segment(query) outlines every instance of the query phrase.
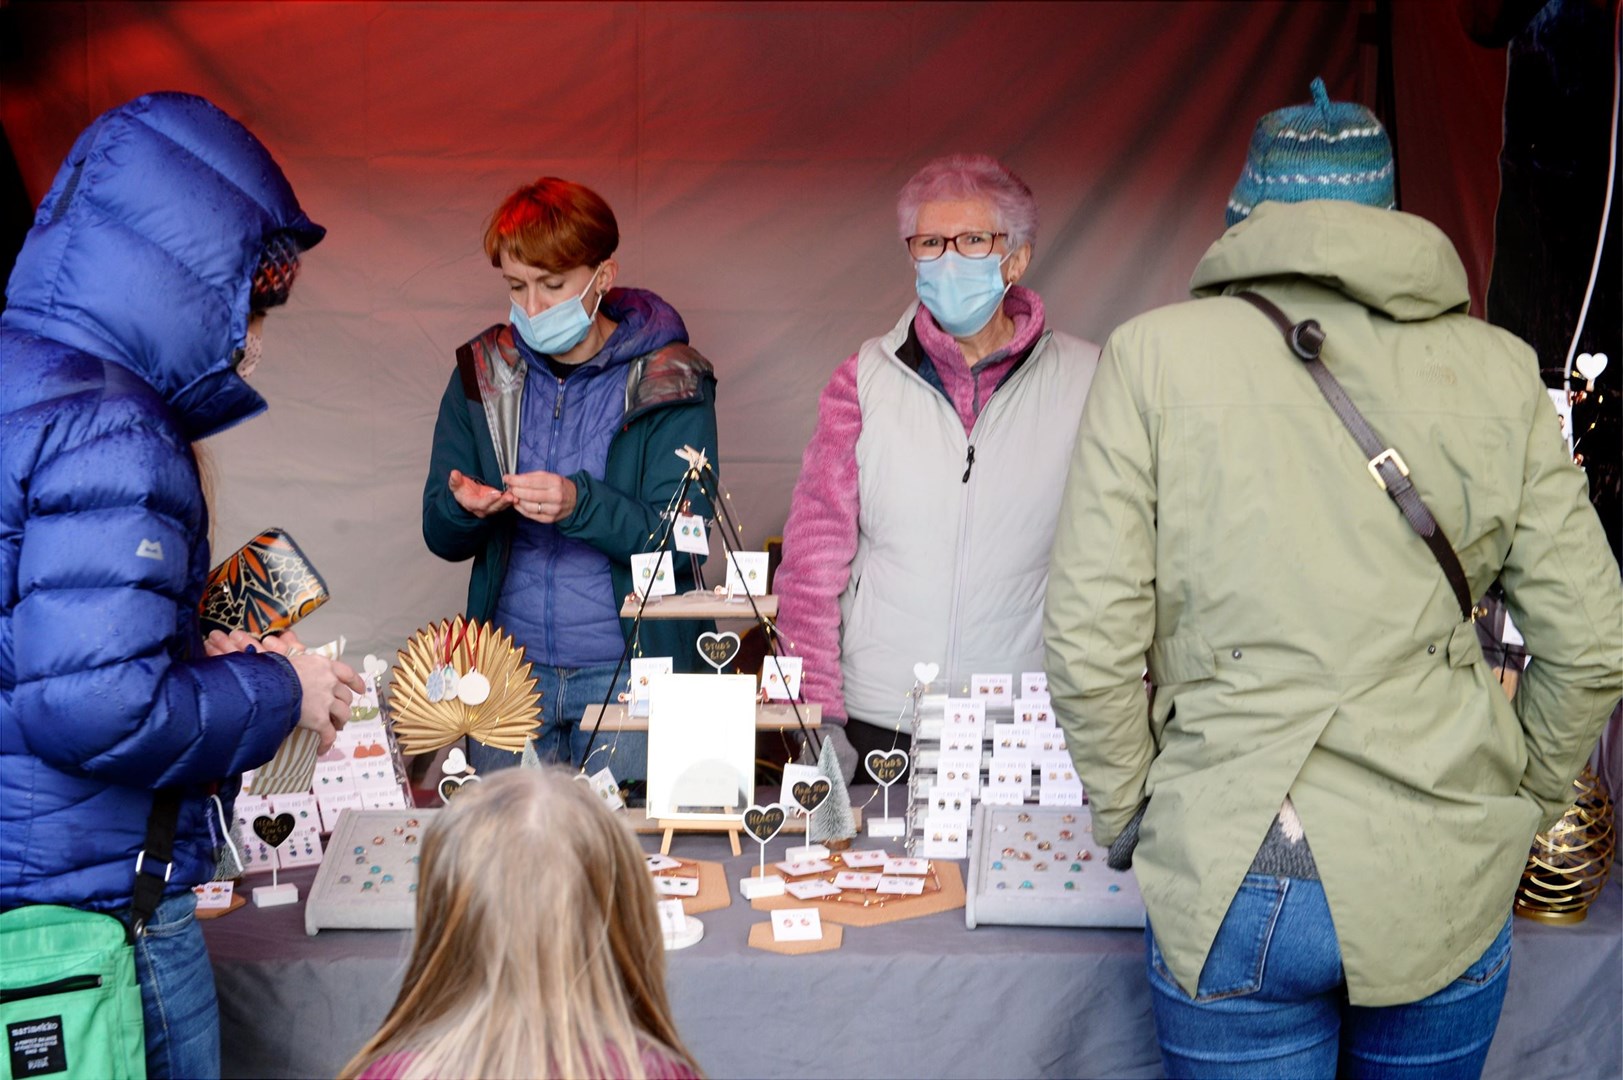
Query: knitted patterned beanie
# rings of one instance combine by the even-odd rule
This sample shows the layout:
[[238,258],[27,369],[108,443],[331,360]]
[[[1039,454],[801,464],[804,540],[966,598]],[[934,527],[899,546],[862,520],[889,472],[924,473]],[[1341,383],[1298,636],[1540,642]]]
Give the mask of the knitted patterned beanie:
[[1323,79],[1315,78],[1311,85],[1313,104],[1279,109],[1262,116],[1254,129],[1242,174],[1228,201],[1225,225],[1231,227],[1248,216],[1258,203],[1265,201],[1296,202],[1318,199],[1338,199],[1391,210],[1395,204],[1393,153],[1386,132],[1372,112],[1360,104],[1330,102]]
[[286,303],[299,268],[301,249],[295,238],[289,232],[277,232],[267,239],[251,284],[250,309],[258,314]]

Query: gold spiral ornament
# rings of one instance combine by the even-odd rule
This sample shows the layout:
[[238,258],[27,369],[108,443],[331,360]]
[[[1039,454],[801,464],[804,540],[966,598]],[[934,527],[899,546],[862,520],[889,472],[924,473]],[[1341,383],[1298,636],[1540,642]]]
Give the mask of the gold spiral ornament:
[[1584,921],[1588,908],[1606,884],[1615,852],[1616,839],[1613,805],[1594,770],[1586,767],[1573,784],[1577,797],[1559,822],[1546,832],[1536,835],[1515,899],[1514,910],[1517,915],[1551,924],[1570,925]]
[[[486,745],[515,752],[522,750],[539,721],[539,695],[530,665],[508,634],[485,622],[465,623],[462,616],[420,629],[399,652],[389,687],[389,704],[395,733],[405,754],[431,753],[470,735]],[[449,648],[449,662],[460,678],[475,670],[489,680],[489,696],[473,706],[454,695],[434,701],[427,692],[432,674],[445,666]]]

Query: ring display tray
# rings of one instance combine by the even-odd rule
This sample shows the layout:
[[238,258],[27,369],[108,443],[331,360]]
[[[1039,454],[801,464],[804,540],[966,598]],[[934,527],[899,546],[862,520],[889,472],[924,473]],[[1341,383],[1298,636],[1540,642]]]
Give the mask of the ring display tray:
[[1142,928],[1146,911],[1133,873],[1111,870],[1106,864],[1106,851],[1093,841],[1089,807],[993,806],[982,804],[976,807],[965,912],[966,925],[973,930],[980,923],[1045,926]]
[[415,921],[416,895],[422,834],[439,810],[423,809],[346,810],[340,815],[305,905],[306,934],[316,935],[322,929],[412,929]]

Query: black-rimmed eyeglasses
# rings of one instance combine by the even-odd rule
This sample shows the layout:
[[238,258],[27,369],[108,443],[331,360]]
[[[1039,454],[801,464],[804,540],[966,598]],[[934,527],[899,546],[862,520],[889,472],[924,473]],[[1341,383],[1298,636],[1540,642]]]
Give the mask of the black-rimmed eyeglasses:
[[906,243],[910,256],[917,261],[931,261],[939,258],[950,247],[966,258],[981,259],[991,255],[997,239],[1008,235],[1002,232],[970,231],[951,236],[944,236],[933,234],[917,234],[906,238]]

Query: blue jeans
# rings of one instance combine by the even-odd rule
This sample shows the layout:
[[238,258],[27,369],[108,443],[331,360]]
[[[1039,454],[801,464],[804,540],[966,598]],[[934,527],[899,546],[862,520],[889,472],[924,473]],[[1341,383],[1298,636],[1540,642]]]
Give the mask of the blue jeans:
[[196,897],[190,890],[161,902],[135,945],[136,972],[142,995],[148,1077],[153,1078],[219,1077],[221,1066],[218,1010],[214,979],[201,928],[195,917]]
[[[629,666],[621,671],[621,686],[610,692],[616,664],[576,668],[549,667],[537,664],[531,668],[540,692],[540,720],[534,745],[541,761],[581,766],[591,728],[582,729],[581,720],[586,708],[600,705],[607,696],[612,705],[617,701],[619,691],[628,686]],[[616,732],[603,729],[592,743],[588,774],[609,767],[617,781],[647,779],[647,732]],[[468,762],[482,775],[519,764],[523,754],[491,747],[470,738],[467,749]]]
[[1166,1070],[1170,1077],[1326,1078],[1337,1077],[1449,1080],[1479,1077],[1499,1018],[1508,979],[1511,944],[1510,918],[1486,952],[1449,986],[1417,1002],[1387,1007],[1361,1007],[1348,1004],[1339,946],[1321,883],[1248,873],[1226,915],[1205,964],[1193,1000],[1171,978],[1151,929],[1146,927],[1147,957],[1155,1023]]

